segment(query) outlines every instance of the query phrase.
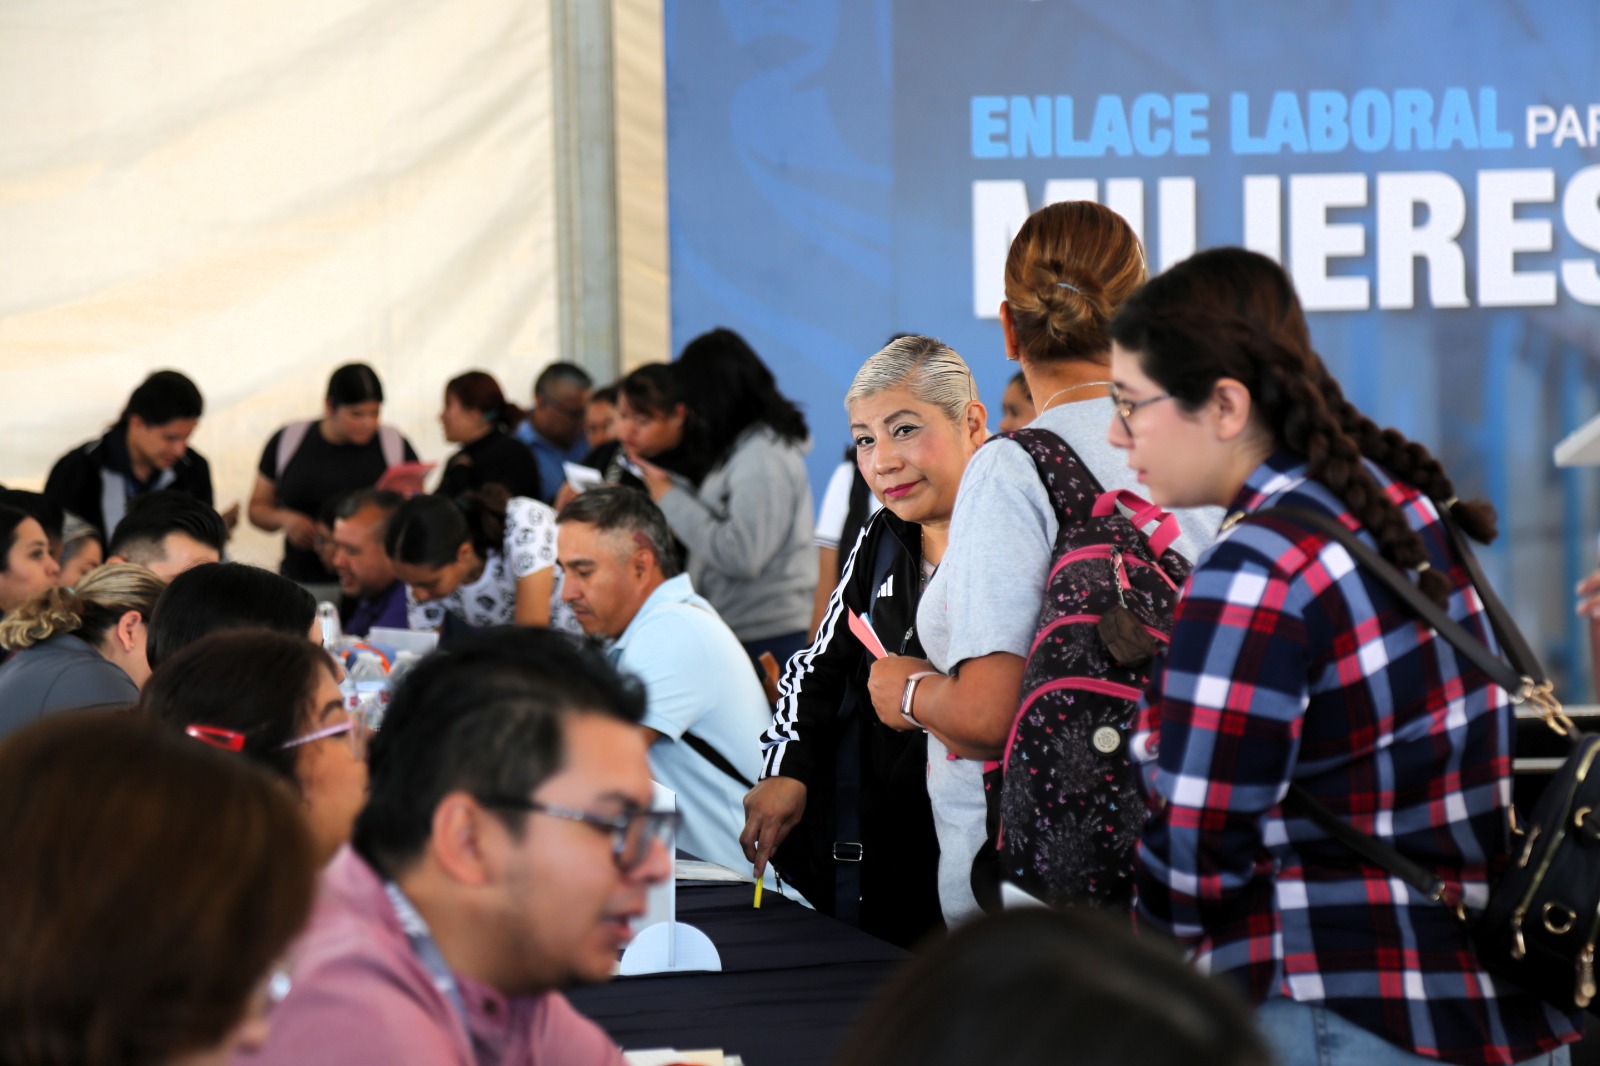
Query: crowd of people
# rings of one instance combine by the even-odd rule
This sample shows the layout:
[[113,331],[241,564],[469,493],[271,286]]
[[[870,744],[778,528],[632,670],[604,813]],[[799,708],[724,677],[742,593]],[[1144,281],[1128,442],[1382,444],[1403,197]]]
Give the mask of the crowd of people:
[[[1480,907],[1509,854],[1511,703],[1326,535],[1268,511],[1287,504],[1335,517],[1492,648],[1496,642],[1451,531],[1491,541],[1493,509],[1464,500],[1429,451],[1355,410],[1316,352],[1290,278],[1270,259],[1234,248],[1202,252],[1151,279],[1135,231],[1104,206],[1074,201],[1036,211],[1010,245],[999,316],[1006,357],[1021,367],[1000,398],[998,435],[964,357],[929,335],[898,335],[864,361],[844,395],[851,447],[815,510],[806,471],[808,421],[743,337],[721,328],[601,389],[576,365],[546,367],[524,412],[481,370],[449,379],[439,420],[454,451],[427,493],[412,444],[381,420],[382,382],[362,363],[333,372],[321,418],[284,425],[264,446],[246,517],[285,539],[278,573],[225,560],[234,515],[216,511],[208,464],[187,443],[204,411],[199,389],[173,370],[150,375],[104,435],[61,458],[40,493],[0,492],[0,833],[13,843],[0,870],[0,1063],[621,1063],[619,1049],[560,990],[608,978],[675,846],[918,953],[865,1015],[841,1062],[1126,1062],[1564,1063],[1581,1018],[1487,974],[1452,909],[1397,882],[1285,802],[1292,785],[1433,872],[1451,899]],[[383,711],[353,697],[318,602],[333,604],[342,635],[411,629],[438,633],[439,647],[404,674]],[[1019,887],[1045,909],[996,914]],[[652,809],[652,780],[677,793],[675,811]]]

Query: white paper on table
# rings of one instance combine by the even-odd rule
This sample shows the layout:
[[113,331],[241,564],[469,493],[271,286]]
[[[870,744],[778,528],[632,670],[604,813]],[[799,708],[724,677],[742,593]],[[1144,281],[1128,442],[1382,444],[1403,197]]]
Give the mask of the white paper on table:
[[572,485],[574,489],[581,492],[590,487],[603,483],[603,473],[596,469],[574,462],[568,461],[563,463],[564,472],[567,482]]
[[397,651],[411,651],[423,656],[437,648],[439,637],[437,632],[414,630],[374,626],[369,631],[365,640],[393,648]]
[[675,865],[675,881],[706,882],[754,883],[753,873],[743,874],[717,864],[697,860],[677,859]]
[[742,1066],[742,1061],[736,1056],[726,1056],[721,1050],[678,1051],[671,1049],[649,1049],[624,1052],[624,1059],[631,1066],[726,1066]]

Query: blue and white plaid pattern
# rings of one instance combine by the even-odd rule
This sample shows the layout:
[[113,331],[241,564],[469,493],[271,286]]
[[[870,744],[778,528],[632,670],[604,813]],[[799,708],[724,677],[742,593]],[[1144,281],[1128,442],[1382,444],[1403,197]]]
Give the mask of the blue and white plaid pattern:
[[[1203,969],[1236,979],[1256,1003],[1277,996],[1321,1004],[1415,1054],[1470,1066],[1518,1062],[1575,1038],[1576,1021],[1521,992],[1494,986],[1452,913],[1328,838],[1304,817],[1287,816],[1280,805],[1292,779],[1344,819],[1438,873],[1469,907],[1483,906],[1492,874],[1507,853],[1513,718],[1507,695],[1402,607],[1378,580],[1359,571],[1345,548],[1321,535],[1270,516],[1231,527],[1199,562],[1179,603],[1170,647],[1141,706],[1132,752],[1141,758],[1153,815],[1139,848],[1139,917],[1185,941]],[[1430,500],[1370,467],[1427,545],[1431,565],[1451,580],[1450,613],[1470,631],[1496,647],[1478,598],[1456,558]],[[1282,504],[1325,511],[1359,532],[1356,518],[1292,456],[1280,452],[1252,473],[1231,510],[1243,514]]]

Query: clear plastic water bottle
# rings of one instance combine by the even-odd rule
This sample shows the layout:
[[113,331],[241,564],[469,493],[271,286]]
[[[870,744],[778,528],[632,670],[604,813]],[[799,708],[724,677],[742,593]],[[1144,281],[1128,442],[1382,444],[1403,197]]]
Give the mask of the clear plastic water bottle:
[[317,605],[317,615],[322,631],[322,641],[324,648],[332,651],[343,641],[343,634],[338,612],[336,605],[330,602],[324,601]]
[[[357,706],[364,707],[370,727],[375,730],[381,727],[381,722],[389,701],[390,680],[381,660],[375,653],[362,650],[356,653],[355,662],[348,672],[347,680],[354,689]],[[345,704],[350,707],[350,697],[347,691]]]
[[422,657],[419,653],[408,650],[402,650],[395,656],[388,674],[389,685],[391,690],[398,686],[400,680]]

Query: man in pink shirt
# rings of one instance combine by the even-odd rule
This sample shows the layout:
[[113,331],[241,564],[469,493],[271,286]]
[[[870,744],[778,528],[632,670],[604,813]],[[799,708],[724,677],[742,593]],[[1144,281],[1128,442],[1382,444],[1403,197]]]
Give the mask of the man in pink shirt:
[[664,840],[674,816],[650,812],[651,780],[642,730],[643,693],[625,682],[597,655],[550,631],[522,629],[483,633],[423,661],[404,680],[370,749],[370,793],[351,844],[329,864],[309,930],[292,951],[291,991],[271,1017],[272,1034],[264,1051],[237,1062],[302,1066],[426,1064],[464,1066],[622,1066],[620,1051],[597,1025],[578,1014],[558,989],[607,979],[653,884],[672,875]]

